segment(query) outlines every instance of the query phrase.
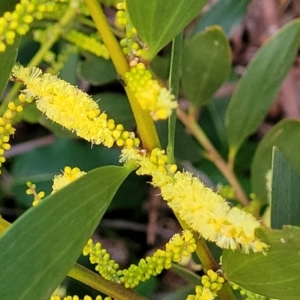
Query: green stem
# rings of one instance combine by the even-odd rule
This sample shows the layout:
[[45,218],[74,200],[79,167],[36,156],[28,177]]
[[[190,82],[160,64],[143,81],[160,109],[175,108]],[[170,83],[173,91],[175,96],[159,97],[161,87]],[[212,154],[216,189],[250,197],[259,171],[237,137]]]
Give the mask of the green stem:
[[[44,57],[61,35],[66,29],[75,16],[77,12],[77,6],[72,4],[77,2],[72,1],[69,7],[58,23],[54,24],[51,29],[49,29],[50,34],[48,39],[43,43],[38,51],[31,60],[28,65],[28,67],[38,66],[40,64]],[[22,84],[16,83],[11,89],[7,96],[4,100],[1,106],[0,110],[1,116],[6,109],[7,103],[8,103],[14,100]]]
[[[194,233],[194,237],[196,241],[196,245],[197,247],[195,251],[195,252],[201,262],[202,265],[205,272],[206,272],[211,269],[212,270],[216,271],[221,268],[220,267],[218,263],[216,262],[205,241],[202,237],[199,238],[199,233]],[[226,280],[222,286],[222,289],[218,292],[218,296],[220,300],[235,300],[232,290],[228,282]],[[188,230],[190,229],[186,223],[182,220],[178,214],[174,212],[174,213],[182,228]]]
[[77,280],[113,298],[120,300],[147,300],[147,298],[137,294],[134,290],[130,289],[126,289],[124,286],[114,282],[109,281],[100,276],[84,267],[78,264],[76,264],[70,271],[67,276]]
[[249,203],[248,199],[244,191],[230,166],[226,163],[219,153],[215,148],[199,125],[194,118],[189,116],[184,112],[178,108],[177,115],[180,120],[193,135],[199,143],[203,146],[206,151],[206,158],[212,161],[218,168],[231,185],[234,190],[236,196],[240,203],[247,207]]
[[[203,266],[204,271],[206,272],[210,269],[214,271],[216,271],[221,268],[220,267],[218,263],[215,260],[206,243],[204,239],[201,238],[197,240],[196,245],[197,243],[196,253],[201,262]],[[235,298],[233,294],[233,292],[228,282],[226,281],[222,284],[222,289],[218,292],[218,296],[220,300],[234,300]]]
[[[178,99],[179,85],[180,78],[181,72],[182,50],[183,42],[183,33],[181,32],[178,36],[173,39],[171,57],[170,69],[169,80],[169,87],[173,95]],[[168,163],[171,164],[175,163],[174,146],[175,139],[176,119],[176,110],[173,110],[168,120],[168,140],[167,151]]]
[[[97,0],[84,0],[94,21],[97,29],[102,39],[110,54],[110,55],[118,74],[123,78],[125,77],[125,73],[129,71],[129,66],[127,61],[117,40],[112,32],[101,7]],[[150,117],[147,111],[142,110],[135,97],[132,91],[126,86],[125,89],[135,118],[139,134],[141,138],[143,146],[146,150],[150,151],[155,148],[160,148],[160,144],[156,129],[153,121]]]

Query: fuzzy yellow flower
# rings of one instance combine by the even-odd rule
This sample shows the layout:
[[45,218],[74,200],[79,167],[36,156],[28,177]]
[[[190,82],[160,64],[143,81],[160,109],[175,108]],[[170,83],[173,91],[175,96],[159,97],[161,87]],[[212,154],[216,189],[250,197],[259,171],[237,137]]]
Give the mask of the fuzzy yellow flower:
[[229,204],[219,195],[203,184],[199,179],[188,172],[176,172],[176,165],[167,165],[167,159],[163,150],[155,149],[149,154],[133,149],[123,149],[120,161],[125,162],[131,159],[134,160],[139,167],[136,174],[145,175],[152,175],[152,180],[151,184],[156,187],[160,188],[163,199],[167,201],[169,205],[191,229],[200,233],[204,239],[214,242],[221,248],[234,250],[240,247],[246,254],[251,250],[254,252],[263,252],[268,246],[255,237],[255,229],[261,225],[252,215],[237,208],[230,208]]
[[102,144],[108,147],[112,147],[116,143],[117,145],[127,147],[138,146],[140,141],[136,138],[134,133],[125,131],[122,124],[115,124],[114,119],[108,119],[107,114],[101,111],[97,103],[88,95],[76,87],[59,78],[48,73],[43,73],[39,68],[27,68],[17,65],[12,69],[12,77],[16,80],[22,81],[26,87],[19,97],[24,97],[36,99],[36,107],[50,119],[71,131],[76,133],[79,137],[83,138],[94,144]]
[[83,171],[82,171],[78,168],[77,167],[73,168],[66,166],[62,174],[54,176],[52,188],[52,193],[54,193],[66,186],[70,183],[81,177],[87,173]]

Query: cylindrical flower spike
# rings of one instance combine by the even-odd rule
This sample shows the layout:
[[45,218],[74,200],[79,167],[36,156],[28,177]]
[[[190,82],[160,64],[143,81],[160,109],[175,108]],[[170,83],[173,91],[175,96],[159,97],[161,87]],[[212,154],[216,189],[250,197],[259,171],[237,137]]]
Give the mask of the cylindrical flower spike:
[[102,57],[106,59],[109,59],[110,57],[109,53],[105,45],[99,41],[100,40],[95,37],[97,36],[85,35],[85,34],[74,29],[68,31],[64,36],[65,39],[71,43],[76,45],[77,47],[90,52],[96,55],[97,56]]
[[115,143],[128,148],[138,146],[140,142],[135,136],[133,132],[129,132],[124,135],[125,131],[121,124],[115,124],[114,119],[109,119],[106,113],[100,111],[98,104],[88,95],[79,89],[53,75],[47,73],[43,73],[39,68],[25,68],[21,66],[14,66],[12,73],[13,78],[23,82],[26,87],[22,92],[25,97],[35,99],[37,108],[45,114],[50,119],[94,144],[102,144],[108,147],[112,147]]
[[163,199],[167,201],[170,206],[190,228],[200,233],[204,239],[214,242],[221,248],[234,250],[240,247],[246,254],[251,250],[254,252],[264,252],[268,247],[265,243],[261,242],[255,235],[255,229],[259,227],[260,223],[250,214],[237,208],[231,208],[223,198],[209,188],[204,186],[200,180],[188,172],[176,172],[176,165],[168,165],[164,152],[158,149],[152,150],[151,155],[134,149],[123,149],[120,161],[124,163],[131,159],[134,160],[139,167],[136,174],[145,175],[152,175],[152,180],[151,184],[156,187],[160,188]]

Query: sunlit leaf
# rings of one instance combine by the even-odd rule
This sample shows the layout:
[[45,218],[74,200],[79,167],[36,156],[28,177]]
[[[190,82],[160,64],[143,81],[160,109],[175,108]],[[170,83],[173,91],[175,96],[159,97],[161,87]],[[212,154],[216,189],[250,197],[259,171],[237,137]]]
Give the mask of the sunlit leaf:
[[231,66],[231,52],[228,40],[219,26],[213,26],[208,28],[207,28],[205,32],[198,34],[189,39],[184,47],[182,69],[182,88],[184,93],[188,99],[194,106],[199,107],[211,100],[214,93],[221,85],[225,80],[229,74]]
[[275,229],[281,229],[283,225],[289,225],[300,226],[300,217],[299,219],[300,211],[300,170],[296,172],[290,162],[281,154],[279,150],[275,147],[273,150],[272,175],[272,184],[271,193],[272,197],[271,206],[271,227]]
[[295,171],[300,172],[300,162],[299,158],[300,140],[299,138],[300,134],[300,122],[296,120],[283,120],[273,127],[265,136],[257,148],[252,162],[251,171],[251,179],[253,191],[261,202],[268,202],[267,177],[267,172],[271,169],[272,159],[272,150],[273,146],[276,146],[282,154],[286,157],[293,167]]
[[244,288],[256,293],[272,298],[283,300],[298,300],[300,293],[300,284],[299,286],[300,274],[299,270],[300,266],[299,254],[300,252],[300,227],[285,226],[282,230],[277,230],[263,229],[257,230],[258,237],[270,246],[266,255],[259,253],[244,254],[239,251],[233,251],[227,250],[223,252],[222,261],[222,269],[224,270],[226,279],[234,282]]
[[294,60],[298,49],[300,38],[300,19],[295,19],[287,24],[265,43],[256,54],[248,66],[245,72],[240,80],[232,97],[226,115],[226,124],[228,140],[230,147],[231,156],[234,156],[243,142],[250,134],[254,132],[261,123],[266,115],[271,105],[274,101],[282,83],[286,76]]
[[178,34],[197,16],[207,1],[208,0],[183,0],[175,2],[171,1],[151,0],[152,1],[130,0],[126,0],[127,6],[130,17],[133,24],[137,30],[139,36],[142,40],[149,48],[149,57],[152,58]]

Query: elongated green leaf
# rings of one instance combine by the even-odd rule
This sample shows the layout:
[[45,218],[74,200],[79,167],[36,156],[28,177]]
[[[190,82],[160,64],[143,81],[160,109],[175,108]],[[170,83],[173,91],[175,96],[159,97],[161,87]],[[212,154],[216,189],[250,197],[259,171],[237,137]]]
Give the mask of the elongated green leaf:
[[[13,64],[14,65],[16,58],[18,49],[19,41],[19,36],[18,36],[15,41],[13,45],[7,46],[7,48],[5,52],[0,52],[0,101],[2,96],[8,82],[10,75]],[[18,0],[13,0],[9,1],[5,0],[0,0],[0,17],[7,11],[13,11],[13,10],[15,6],[18,2]],[[0,42],[1,40],[1,33],[0,35]]]
[[17,0],[11,0],[9,1],[5,0],[0,0],[0,16],[1,16],[5,13],[3,12],[9,11],[13,11],[15,6],[19,1]]
[[111,60],[107,60],[103,58],[90,55],[86,55],[86,60],[78,64],[78,76],[82,79],[86,80],[93,85],[97,86],[98,85],[102,85],[107,84],[117,79],[117,74],[114,66]]
[[300,161],[299,157],[300,141],[299,137],[300,135],[300,122],[296,120],[283,120],[273,127],[267,134],[260,143],[255,153],[251,168],[251,179],[253,192],[255,193],[260,201],[265,203],[268,201],[267,180],[267,172],[271,169],[272,155],[272,149],[275,145],[279,150],[288,160],[296,172],[300,172]]
[[200,13],[207,0],[193,0],[169,1],[153,0],[149,1],[133,0],[127,0],[126,3],[131,20],[134,26],[137,30],[139,36],[142,40],[149,48],[149,58],[153,58],[159,51],[187,26],[190,21]]
[[231,0],[223,1],[219,0],[212,8],[201,17],[196,25],[193,30],[193,34],[197,33],[197,32],[205,30],[206,27],[213,25],[218,25],[222,27],[222,28],[228,37],[233,27],[239,25],[247,10],[248,5],[251,0]]
[[283,300],[298,300],[300,293],[300,284],[299,286],[300,274],[299,270],[300,266],[299,254],[300,252],[300,228],[291,226],[286,226],[281,230],[277,230],[263,229],[257,230],[258,237],[270,246],[266,255],[258,253],[243,254],[239,251],[231,251],[227,250],[223,252],[222,261],[222,267],[225,273],[226,279],[234,282],[246,289],[259,294],[272,298]]
[[275,229],[281,229],[283,225],[289,225],[300,226],[300,200],[300,173],[295,171],[292,166],[286,158],[281,154],[279,150],[275,147],[273,150],[272,177],[272,190],[271,213],[271,227]]
[[226,116],[226,123],[228,139],[232,156],[234,156],[241,144],[249,135],[255,131],[267,113],[268,109],[275,99],[280,87],[294,60],[297,52],[300,39],[300,20],[297,19],[290,22],[281,29],[259,50],[248,66],[246,71],[240,80],[230,102]]
[[119,186],[131,171],[130,167],[122,167],[110,166],[96,169],[56,193],[45,199],[36,207],[30,209],[23,215],[0,237],[0,270],[6,270],[0,273],[0,299],[11,300],[30,300],[34,299],[49,300],[52,293],[64,278],[79,256],[82,249],[98,224]]
[[9,79],[12,68],[15,62],[18,50],[19,42],[19,38],[18,36],[15,40],[14,44],[12,45],[7,46],[7,48],[5,52],[0,52],[0,71],[1,69],[0,76],[0,100],[6,87]]
[[213,26],[208,28],[207,28],[205,32],[197,34],[188,41],[184,47],[182,69],[182,88],[189,101],[193,103],[194,106],[199,107],[209,101],[212,97],[214,93],[226,79],[230,71],[231,61],[231,52],[228,41],[220,26]]

